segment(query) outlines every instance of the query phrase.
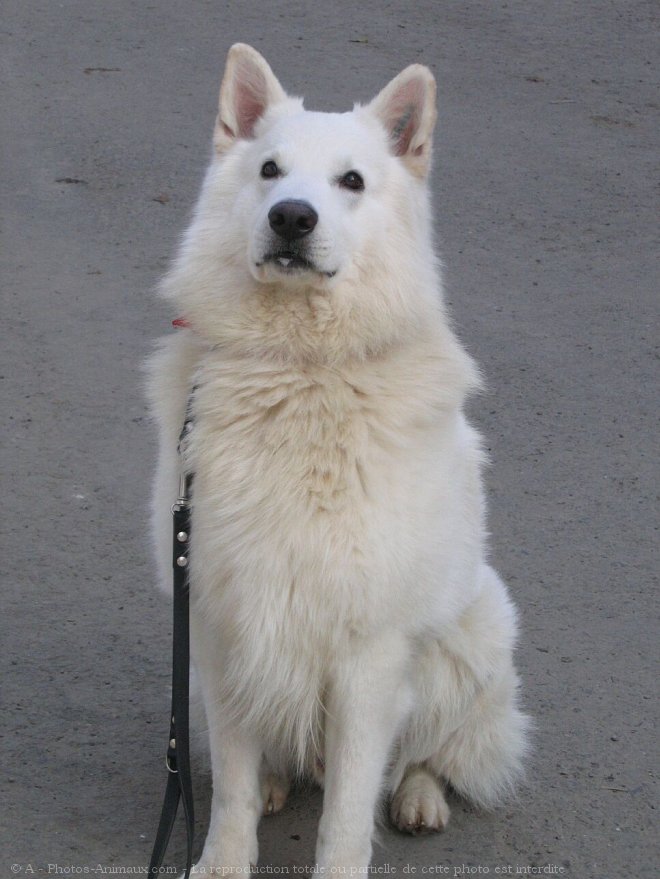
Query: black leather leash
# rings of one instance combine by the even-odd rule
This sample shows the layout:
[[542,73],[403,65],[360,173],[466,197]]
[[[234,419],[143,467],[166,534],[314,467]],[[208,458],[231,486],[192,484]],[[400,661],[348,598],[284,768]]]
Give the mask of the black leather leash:
[[[192,474],[186,474],[182,459],[179,497],[172,506],[173,520],[173,642],[172,691],[169,741],[166,758],[168,777],[163,805],[148,872],[149,877],[160,876],[160,869],[174,824],[180,799],[183,803],[187,840],[187,853],[184,879],[190,879],[194,837],[194,809],[189,749],[189,676],[190,654],[189,631],[189,582],[188,571],[191,517],[190,506]],[[179,455],[192,426],[191,394],[179,443]]]

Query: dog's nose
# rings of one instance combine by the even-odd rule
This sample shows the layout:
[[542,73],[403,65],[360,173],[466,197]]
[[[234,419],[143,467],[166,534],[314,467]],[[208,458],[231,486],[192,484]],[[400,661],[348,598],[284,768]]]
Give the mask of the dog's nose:
[[318,221],[318,215],[311,205],[305,201],[291,199],[281,201],[274,205],[270,210],[268,215],[269,223],[274,232],[287,241],[292,241],[303,237],[311,232],[315,227]]

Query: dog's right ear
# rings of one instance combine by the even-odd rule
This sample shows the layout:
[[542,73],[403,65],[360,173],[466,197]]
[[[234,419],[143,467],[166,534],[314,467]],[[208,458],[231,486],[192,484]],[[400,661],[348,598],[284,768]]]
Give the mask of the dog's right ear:
[[391,149],[394,155],[400,158],[415,176],[425,177],[429,170],[432,136],[437,114],[435,105],[436,93],[436,85],[432,72],[426,67],[415,63],[407,67],[384,87],[367,107],[379,119],[389,136]]
[[254,49],[247,44],[237,43],[232,46],[229,51],[219,97],[219,110],[214,135],[214,145],[218,154],[222,154],[232,146],[237,139],[249,139],[253,137],[255,125],[271,104],[287,99],[287,95],[264,58]]

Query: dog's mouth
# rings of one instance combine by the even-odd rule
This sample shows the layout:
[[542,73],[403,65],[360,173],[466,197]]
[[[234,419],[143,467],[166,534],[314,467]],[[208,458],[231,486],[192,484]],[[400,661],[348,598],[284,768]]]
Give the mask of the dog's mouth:
[[259,267],[267,263],[273,265],[286,274],[293,274],[304,271],[313,272],[331,278],[336,274],[336,271],[326,271],[322,270],[311,261],[300,253],[292,250],[278,250],[267,254],[261,262],[256,264]]

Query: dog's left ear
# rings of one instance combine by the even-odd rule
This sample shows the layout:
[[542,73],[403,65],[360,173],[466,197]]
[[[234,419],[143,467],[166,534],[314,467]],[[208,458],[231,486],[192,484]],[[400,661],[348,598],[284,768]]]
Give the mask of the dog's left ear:
[[286,99],[287,95],[265,59],[257,51],[247,44],[237,43],[232,46],[229,51],[219,97],[219,110],[214,135],[214,145],[217,152],[221,155],[239,139],[251,139],[254,135],[254,127],[270,105]]
[[401,159],[415,176],[424,177],[428,172],[430,161],[433,131],[437,117],[436,104],[436,84],[432,72],[424,65],[414,64],[407,67],[384,87],[368,106],[369,110],[377,116],[389,134],[392,152]]

